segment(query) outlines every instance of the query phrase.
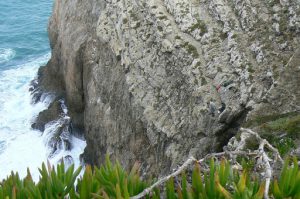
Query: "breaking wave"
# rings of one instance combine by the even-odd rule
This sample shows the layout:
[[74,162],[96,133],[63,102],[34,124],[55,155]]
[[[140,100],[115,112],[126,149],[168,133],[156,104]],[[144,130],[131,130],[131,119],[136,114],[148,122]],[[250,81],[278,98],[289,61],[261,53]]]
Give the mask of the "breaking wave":
[[[70,119],[67,114],[67,109],[62,100],[63,109],[65,113],[60,119],[51,122],[47,124],[44,133],[32,129],[31,125],[33,121],[42,110],[46,109],[53,100],[55,96],[50,93],[43,94],[39,103],[32,104],[32,97],[29,91],[30,85],[30,81],[34,79],[39,67],[47,62],[50,57],[49,53],[7,70],[0,71],[0,163],[1,167],[0,172],[0,181],[10,174],[11,170],[19,172],[21,177],[26,177],[27,166],[32,172],[33,179],[38,180],[39,174],[37,168],[41,166],[42,162],[49,160],[51,164],[55,165],[63,159],[69,164],[74,163],[77,167],[80,163],[79,156],[84,150],[86,143],[82,138],[78,138],[71,134],[66,132],[62,132],[58,139],[65,139],[68,143],[68,148],[64,145],[57,146],[53,146],[48,142],[56,136],[57,129],[67,124]],[[65,142],[56,142],[60,144]],[[56,147],[54,151],[53,147]]]
[[6,49],[0,48],[0,64],[3,63],[7,62],[14,58],[16,54],[16,52],[12,49],[8,48],[10,49]]

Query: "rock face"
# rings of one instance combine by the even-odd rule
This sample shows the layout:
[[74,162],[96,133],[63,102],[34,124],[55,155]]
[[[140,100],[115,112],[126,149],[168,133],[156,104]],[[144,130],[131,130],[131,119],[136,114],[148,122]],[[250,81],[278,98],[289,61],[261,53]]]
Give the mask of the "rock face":
[[49,26],[49,34],[52,51],[52,58],[41,73],[40,84],[43,89],[56,91],[65,96],[72,120],[74,126],[84,130],[87,146],[84,157],[88,163],[97,164],[102,162],[106,153],[113,155],[125,166],[131,166],[136,160],[141,161],[144,171],[161,173],[168,171],[190,155],[201,156],[209,152],[219,150],[246,120],[250,120],[261,114],[283,113],[300,110],[300,36],[300,0],[276,0],[261,1],[239,0],[84,0],[56,0]]

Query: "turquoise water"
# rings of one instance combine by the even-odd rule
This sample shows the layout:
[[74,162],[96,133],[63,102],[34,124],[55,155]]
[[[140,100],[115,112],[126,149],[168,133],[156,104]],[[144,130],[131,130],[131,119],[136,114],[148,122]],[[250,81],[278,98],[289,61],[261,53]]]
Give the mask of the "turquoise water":
[[51,13],[53,1],[51,0],[0,0],[0,66],[0,70],[6,70],[4,69],[15,67],[25,62],[42,56],[50,52],[50,51],[47,33],[47,27],[48,19]]
[[43,102],[35,104],[31,104],[31,94],[29,93],[30,83],[36,76],[39,66],[46,64],[50,57],[50,51],[47,30],[48,19],[51,13],[53,0],[0,0],[0,181],[8,175],[13,170],[19,172],[21,177],[25,177],[27,166],[31,169],[33,177],[37,181],[39,174],[37,168],[48,159],[52,164],[56,164],[62,157],[71,156],[75,164],[79,165],[79,155],[83,150],[85,146],[85,142],[72,136],[71,142],[73,147],[70,151],[58,150],[50,156],[51,149],[48,144],[49,140],[57,128],[59,128],[59,122],[55,121],[48,125],[44,133],[31,129],[32,122],[39,112],[45,109],[49,104],[53,95],[45,93]]

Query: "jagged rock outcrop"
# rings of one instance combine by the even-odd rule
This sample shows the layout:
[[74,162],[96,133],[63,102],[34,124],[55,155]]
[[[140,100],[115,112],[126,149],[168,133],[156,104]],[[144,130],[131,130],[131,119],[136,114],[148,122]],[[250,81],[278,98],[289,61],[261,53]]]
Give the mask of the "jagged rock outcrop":
[[56,91],[65,96],[74,126],[84,130],[87,146],[84,156],[87,162],[98,164],[102,162],[106,153],[116,156],[124,166],[131,166],[135,160],[140,160],[145,171],[162,173],[174,167],[189,155],[202,156],[207,152],[219,150],[246,120],[251,120],[259,114],[270,114],[300,110],[300,51],[299,47],[300,19],[300,1],[282,0],[254,1],[246,0],[110,0],[62,1],[56,0],[49,26],[49,34],[53,56],[41,74],[40,84],[43,89]]
[[34,130],[35,129],[39,130],[43,132],[45,130],[45,126],[46,124],[55,120],[59,119],[59,116],[63,114],[63,111],[61,107],[61,103],[60,102],[55,100],[49,105],[48,109],[45,110],[39,113],[39,114],[37,117],[37,118],[31,126]]

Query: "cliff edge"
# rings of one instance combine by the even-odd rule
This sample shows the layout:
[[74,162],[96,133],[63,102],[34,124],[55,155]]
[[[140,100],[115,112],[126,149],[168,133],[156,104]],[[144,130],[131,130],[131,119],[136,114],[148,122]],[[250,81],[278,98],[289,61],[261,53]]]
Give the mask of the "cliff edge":
[[268,115],[300,111],[300,2],[285,0],[252,1],[248,0],[74,0],[60,1],[56,0],[49,24],[49,36],[53,55],[47,66],[40,69],[39,84],[42,89],[54,91],[65,97],[72,119],[73,126],[83,130],[87,141],[87,145],[84,155],[85,162],[96,164],[103,162],[106,152],[116,157],[125,166],[131,166],[136,160],[141,161],[144,171],[151,173],[165,173],[191,155],[199,157],[209,152],[222,150],[222,146],[230,139],[245,122],[253,120],[259,115]]

